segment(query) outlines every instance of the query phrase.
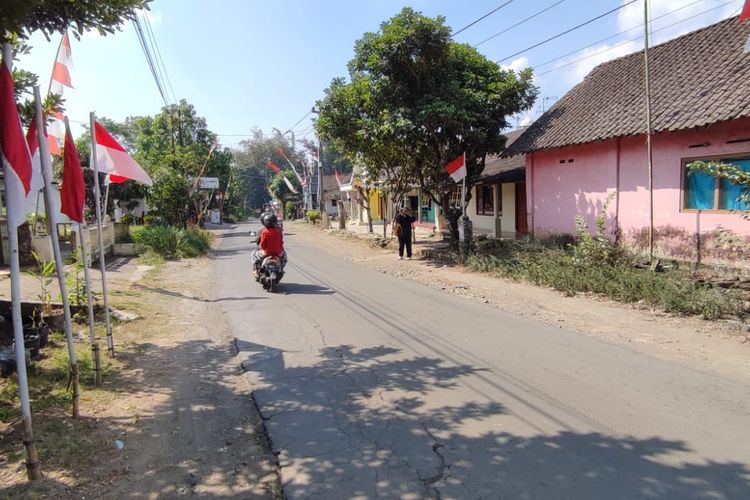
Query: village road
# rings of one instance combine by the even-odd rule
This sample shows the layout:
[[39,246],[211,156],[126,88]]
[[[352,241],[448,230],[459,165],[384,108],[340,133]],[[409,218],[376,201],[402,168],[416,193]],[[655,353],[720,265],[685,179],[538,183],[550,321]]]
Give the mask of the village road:
[[665,361],[620,346],[504,313],[497,309],[369,269],[334,256],[287,231],[288,272],[277,293],[267,294],[252,279],[249,272],[250,230],[259,226],[243,224],[222,233],[216,257],[217,293],[226,298],[217,304],[226,314],[279,461],[287,498],[347,499],[351,498],[666,499],[750,499],[750,381],[731,380]]

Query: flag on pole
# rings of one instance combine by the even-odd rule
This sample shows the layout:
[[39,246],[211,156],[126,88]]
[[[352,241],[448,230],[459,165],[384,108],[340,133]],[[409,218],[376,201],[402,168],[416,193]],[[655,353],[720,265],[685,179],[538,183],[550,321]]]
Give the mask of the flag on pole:
[[750,19],[750,0],[745,0],[744,5],[742,9],[740,14],[739,19],[741,22]]
[[291,182],[290,182],[286,176],[283,176],[283,178],[289,190],[294,193],[297,193],[296,189],[294,187]]
[[[70,71],[73,66],[70,40],[66,31],[62,38],[53,67],[49,90],[49,93],[62,95],[65,87],[72,88],[72,83]],[[52,113],[52,119],[49,128],[48,138],[49,150],[51,154],[61,154],[60,144],[65,133],[65,129],[63,121],[63,116],[60,112]]]
[[466,163],[465,158],[465,153],[463,153],[443,167],[450,177],[457,183],[462,181],[466,177],[467,173]]
[[134,180],[150,186],[154,183],[151,178],[139,164],[130,156],[122,145],[97,121],[95,121],[96,151],[97,167],[100,173],[106,173],[110,175],[110,182],[116,183],[128,180]]
[[61,212],[69,217],[70,219],[79,223],[83,223],[84,219],[85,187],[80,159],[71,134],[69,128],[66,126],[64,146],[64,154],[63,173],[61,193]]
[[[28,146],[31,157],[32,167],[32,175],[30,183],[30,187],[29,196],[34,195],[44,188],[44,181],[42,173],[41,149],[39,146],[39,141],[37,131],[36,114],[30,124],[26,136]],[[48,137],[46,129],[42,131],[44,137]]]
[[4,61],[0,69],[0,153],[6,174],[5,185],[8,227],[19,227],[26,219],[26,199],[31,187],[32,171],[31,157],[26,140],[24,136],[15,101],[12,77]]
[[271,160],[269,159],[267,162],[267,166],[272,170],[277,173],[281,173],[281,169]]

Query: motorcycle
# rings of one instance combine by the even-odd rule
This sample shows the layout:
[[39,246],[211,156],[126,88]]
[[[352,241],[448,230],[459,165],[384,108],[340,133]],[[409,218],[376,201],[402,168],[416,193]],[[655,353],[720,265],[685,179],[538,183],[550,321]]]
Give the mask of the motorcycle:
[[[256,265],[257,257],[257,252],[261,252],[258,248],[253,254],[254,275],[256,282],[260,283],[264,289],[269,292],[273,292],[274,288],[280,282],[284,275],[284,264],[281,257],[273,255],[269,255],[265,256],[260,259],[260,264]],[[250,235],[257,238],[257,233],[251,230]]]

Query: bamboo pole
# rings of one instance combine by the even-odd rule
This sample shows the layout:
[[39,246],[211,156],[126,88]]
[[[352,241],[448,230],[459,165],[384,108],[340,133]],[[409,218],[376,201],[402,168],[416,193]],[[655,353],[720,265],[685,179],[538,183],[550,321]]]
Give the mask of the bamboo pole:
[[651,96],[649,66],[649,21],[648,0],[644,0],[644,63],[645,85],[646,115],[647,156],[648,176],[649,204],[649,251],[650,261],[654,260],[654,205],[653,172],[652,134],[651,121]]
[[[11,169],[7,161],[3,161],[2,166],[6,182],[6,197],[8,236],[8,242],[10,257],[10,269],[12,308],[12,322],[14,335],[16,367],[22,416],[24,428],[23,435],[23,443],[25,447],[27,473],[30,480],[36,480],[41,478],[41,472],[34,440],[26,363],[21,310],[20,279],[19,247],[17,225],[15,227],[13,215],[17,218],[23,214],[12,214],[11,208],[19,206],[8,199],[21,195],[16,190],[8,189],[8,180],[16,175]],[[10,72],[12,69],[12,50],[9,43],[5,42],[2,47],[3,62]]]
[[109,357],[115,357],[115,353],[110,314],[108,303],[108,292],[106,276],[106,264],[104,252],[102,221],[101,194],[99,176],[96,154],[96,145],[95,114],[91,111],[90,116],[91,148],[90,157],[90,165],[94,172],[95,212],[97,222],[99,251],[99,260],[102,282],[102,289],[108,350]]
[[96,386],[101,386],[101,360],[100,347],[96,337],[94,310],[93,309],[93,297],[89,270],[86,251],[86,245],[84,233],[84,224],[77,223],[79,244],[81,248],[81,256],[84,272],[84,278],[86,285],[86,289],[88,312],[88,320],[90,341],[94,363],[94,381]]
[[[60,249],[57,227],[57,208],[54,203],[52,193],[52,169],[45,130],[44,115],[42,111],[41,96],[39,87],[35,85],[34,90],[36,114],[36,126],[42,173],[44,184],[43,194],[47,219],[52,243],[56,269],[63,305],[65,334],[68,350],[71,375],[71,381],[73,389],[73,418],[78,419],[80,415],[79,392],[79,377],[78,366],[72,332],[72,323],[65,279],[64,265]],[[68,123],[66,117],[66,128]]]

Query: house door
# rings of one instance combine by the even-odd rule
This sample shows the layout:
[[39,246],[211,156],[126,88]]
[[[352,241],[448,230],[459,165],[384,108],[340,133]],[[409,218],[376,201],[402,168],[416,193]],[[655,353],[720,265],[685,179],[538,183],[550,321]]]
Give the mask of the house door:
[[526,193],[525,183],[515,183],[515,204],[516,226],[516,232],[519,234],[528,234],[527,214]]

